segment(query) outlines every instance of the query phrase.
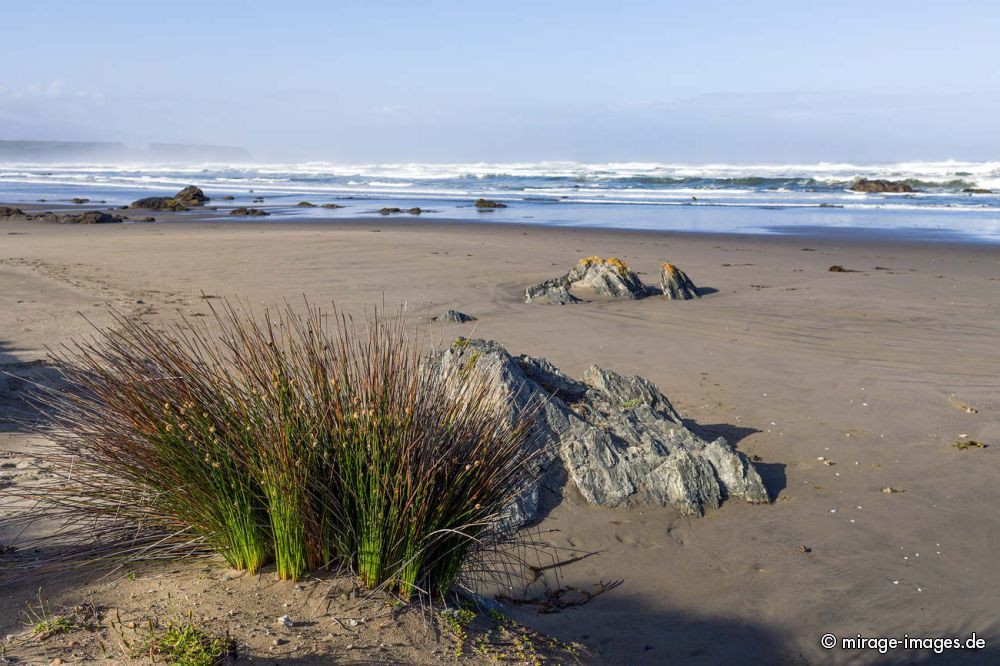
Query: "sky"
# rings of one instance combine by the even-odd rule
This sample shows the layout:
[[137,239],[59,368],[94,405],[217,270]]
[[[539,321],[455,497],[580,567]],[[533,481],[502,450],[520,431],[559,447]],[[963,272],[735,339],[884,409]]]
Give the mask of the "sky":
[[581,161],[760,162],[979,160],[1000,159],[1000,2],[981,2],[731,1],[435,1],[136,2],[37,0],[0,0],[4,36],[0,43],[0,139],[103,140],[142,145],[151,142],[211,143],[244,147],[260,161],[321,160],[344,163],[575,160]]

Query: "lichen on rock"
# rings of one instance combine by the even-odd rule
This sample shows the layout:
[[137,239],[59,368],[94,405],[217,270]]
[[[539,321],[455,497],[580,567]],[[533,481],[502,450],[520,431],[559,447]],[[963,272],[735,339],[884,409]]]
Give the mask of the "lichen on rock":
[[669,262],[664,262],[661,267],[661,278],[660,282],[663,295],[670,300],[685,300],[696,299],[700,297],[696,286],[686,273]]
[[570,292],[575,288],[587,288],[597,294],[613,298],[628,299],[632,300],[644,297],[648,291],[639,278],[626,263],[615,257],[605,258],[593,256],[581,259],[565,275],[528,287],[525,292],[525,302],[543,301],[560,304],[577,302],[581,300]]

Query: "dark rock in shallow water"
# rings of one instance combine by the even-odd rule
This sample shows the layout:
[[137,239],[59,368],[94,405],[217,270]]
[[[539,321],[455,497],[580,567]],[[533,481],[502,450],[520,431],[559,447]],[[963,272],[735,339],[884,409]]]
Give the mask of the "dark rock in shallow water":
[[255,197],[252,201],[252,203],[262,203],[264,202],[264,198],[262,197]]
[[317,205],[307,201],[302,201],[297,204],[297,207],[306,208],[312,208],[317,207],[315,206]]
[[235,197],[232,195],[228,195],[221,197],[222,200],[226,200],[228,201],[235,200]]
[[238,216],[267,216],[271,213],[260,209],[254,208],[239,207],[230,211],[229,215]]
[[[426,211],[418,207],[409,208],[404,210],[404,209],[397,207],[383,207],[378,212],[382,215],[389,215],[407,213],[411,215],[419,215],[425,212],[435,212],[433,211]],[[340,206],[330,206],[333,207],[342,207]]]
[[173,198],[187,206],[200,206],[210,200],[201,189],[195,186],[187,186],[177,193]]
[[322,208],[330,209],[334,209],[343,208],[344,206],[339,204],[333,203],[326,203],[321,205]]
[[661,267],[661,287],[663,294],[667,299],[674,300],[686,300],[695,299],[700,297],[697,288],[687,274],[668,262],[664,262]]
[[0,218],[18,216],[30,221],[35,221],[66,224],[96,224],[119,223],[123,222],[124,218],[101,211],[89,211],[81,213],[60,214],[53,212],[26,213],[17,208],[5,207],[0,207]]
[[857,192],[876,193],[908,193],[913,192],[913,188],[905,181],[893,181],[878,179],[866,179],[862,178],[855,181],[852,185],[850,189]]
[[60,221],[64,223],[75,224],[95,224],[120,223],[125,220],[121,217],[98,211],[90,211],[77,215],[64,215]]
[[992,190],[988,189],[980,188],[965,188],[961,191],[964,193],[973,194],[993,194]]
[[90,199],[86,198],[82,198],[76,197],[78,198],[72,198],[70,201],[75,204],[85,204],[90,202]]
[[453,323],[464,323],[477,320],[477,318],[455,310],[448,310],[448,311],[433,318],[434,321],[445,321]]
[[833,265],[829,267],[828,272],[846,273],[851,272],[857,272],[846,268],[840,265]]
[[583,258],[563,276],[545,281],[527,288],[525,292],[525,303],[542,301],[559,304],[578,302],[579,298],[570,293],[570,289],[579,288],[591,289],[596,294],[610,297],[633,300],[644,297],[648,291],[636,274],[632,271],[626,263],[614,257],[605,259],[597,256]]
[[545,359],[511,355],[496,342],[460,338],[452,347],[429,358],[428,367],[442,372],[458,367],[464,373],[477,372],[490,381],[502,383],[511,393],[510,413],[542,403],[537,419],[539,480],[510,508],[509,521],[517,527],[539,518],[541,487],[558,488],[562,483],[573,484],[589,504],[612,507],[635,503],[675,507],[684,514],[701,515],[708,509],[717,508],[725,498],[737,498],[754,503],[769,502],[769,496],[757,471],[746,457],[721,438],[708,442],[687,429],[673,406],[654,384],[641,377],[628,377],[593,365],[579,381],[566,376]]
[[169,197],[148,197],[132,202],[128,207],[132,209],[145,209],[171,211],[177,212],[189,210],[186,206],[175,198]]
[[506,208],[507,204],[502,203],[491,200],[480,198],[474,204],[477,209],[489,209]]

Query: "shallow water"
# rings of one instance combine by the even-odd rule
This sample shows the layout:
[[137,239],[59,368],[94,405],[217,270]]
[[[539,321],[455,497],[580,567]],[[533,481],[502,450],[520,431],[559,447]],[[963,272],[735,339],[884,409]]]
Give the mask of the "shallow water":
[[[336,165],[323,163],[234,165],[178,165],[0,164],[0,201],[18,203],[57,202],[80,196],[118,206],[144,196],[170,194],[191,183],[200,186],[215,198],[231,194],[241,206],[260,196],[275,215],[261,221],[278,222],[293,216],[319,220],[373,214],[384,206],[421,207],[429,217],[469,217],[500,222],[711,232],[762,233],[804,232],[810,229],[875,230],[900,236],[980,242],[1000,242],[1000,163],[937,162],[878,165],[825,164],[803,165],[678,165],[639,163],[582,164],[569,162],[509,164],[452,164]],[[849,191],[853,179],[861,177],[909,181],[916,191],[911,194],[863,194]],[[504,201],[509,208],[480,212],[470,205],[478,196]],[[341,203],[343,209],[286,209],[301,200]],[[969,188],[991,189],[989,194],[963,192]]]

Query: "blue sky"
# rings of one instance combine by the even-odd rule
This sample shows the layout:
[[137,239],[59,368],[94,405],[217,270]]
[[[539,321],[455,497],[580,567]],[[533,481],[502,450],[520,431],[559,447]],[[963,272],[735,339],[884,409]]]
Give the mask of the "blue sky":
[[119,140],[135,144],[178,141],[241,145],[261,159],[320,159],[343,162],[396,161],[504,161],[545,159],[763,162],[839,160],[1000,159],[1000,39],[1000,4],[993,2],[695,2],[565,1],[453,2],[133,2],[35,0],[3,3],[4,36],[0,45],[0,138]]

